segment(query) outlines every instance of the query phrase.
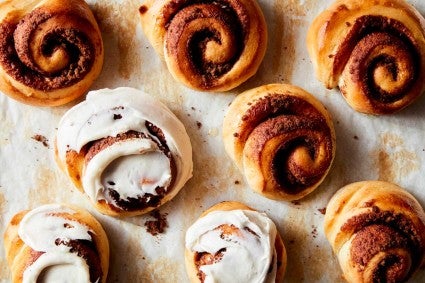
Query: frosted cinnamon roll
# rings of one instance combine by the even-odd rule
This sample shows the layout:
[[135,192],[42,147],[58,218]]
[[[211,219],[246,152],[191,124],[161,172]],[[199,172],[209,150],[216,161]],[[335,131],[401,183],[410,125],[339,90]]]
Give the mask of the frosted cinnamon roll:
[[335,135],[332,121],[330,115],[320,102],[304,90],[295,86],[282,84],[272,84],[255,88],[238,95],[230,106],[224,118],[223,125],[223,140],[226,151],[246,177],[248,184],[257,192],[269,198],[284,200],[292,200],[299,199],[311,192],[320,184],[327,174],[331,166],[335,153]]
[[106,89],[89,92],[86,100],[70,109],[62,118],[59,124],[56,141],[56,151],[57,161],[78,188],[87,195],[99,211],[105,214],[117,216],[127,216],[143,214],[163,204],[175,196],[191,176],[192,172],[192,157],[191,144],[183,124],[178,119],[167,107],[152,97],[140,91],[130,88],[118,88],[113,90]]
[[239,202],[222,202],[205,211],[187,230],[185,241],[185,254],[186,268],[191,282],[241,282],[245,283],[254,282],[282,282],[285,272],[287,256],[283,242],[280,235],[271,219],[265,214],[256,211]]
[[100,223],[86,211],[79,208],[62,204],[51,204],[42,206],[30,211],[23,211],[15,215],[11,220],[5,232],[4,241],[7,260],[12,273],[12,282],[16,283],[21,282],[64,282],[72,278],[73,282],[106,282],[109,263],[109,246],[107,237]]
[[84,94],[101,72],[104,54],[101,34],[95,19],[88,5],[82,0],[7,0],[0,4],[0,91],[9,96],[23,103],[40,106],[54,106],[64,104]]
[[395,112],[411,104],[425,90],[425,20],[416,9],[404,0],[338,0],[316,18],[309,29],[307,40],[308,50],[317,74],[318,79],[324,83],[327,88],[334,88],[338,86],[349,105],[357,111],[372,114],[386,114]]
[[143,30],[157,52],[165,61],[169,70],[175,79],[196,90],[207,91],[224,91],[229,90],[241,84],[255,74],[264,56],[267,43],[267,28],[263,14],[256,0],[168,0],[162,1],[148,0],[139,9],[141,16]]
[[331,199],[326,210],[324,227],[326,235],[340,263],[345,279],[349,282],[406,282],[425,262],[425,212],[415,198],[405,190],[394,184],[381,181],[364,181],[347,185],[338,191]]

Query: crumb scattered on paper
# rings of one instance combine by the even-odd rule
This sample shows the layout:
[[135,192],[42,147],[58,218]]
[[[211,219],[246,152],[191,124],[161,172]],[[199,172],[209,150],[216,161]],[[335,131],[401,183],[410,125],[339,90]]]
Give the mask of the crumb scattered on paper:
[[49,147],[48,139],[45,136],[38,134],[34,134],[36,135],[32,136],[32,139],[37,140],[35,141],[42,143],[46,148],[50,148]]
[[144,223],[144,225],[146,228],[147,232],[154,236],[164,233],[166,227],[167,228],[168,227],[168,223],[166,218],[167,214],[162,214],[157,210],[156,210],[149,215],[155,219],[153,220],[149,220]]

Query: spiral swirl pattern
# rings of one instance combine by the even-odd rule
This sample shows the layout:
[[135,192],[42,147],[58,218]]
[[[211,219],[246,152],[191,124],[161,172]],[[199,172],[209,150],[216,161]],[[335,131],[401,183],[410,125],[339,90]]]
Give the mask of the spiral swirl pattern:
[[310,55],[316,68],[318,78],[329,88],[339,87],[347,102],[357,111],[372,114],[385,114],[392,113],[401,109],[412,103],[425,89],[424,75],[425,69],[425,20],[412,6],[403,0],[381,1],[337,1],[323,13],[317,17],[310,28],[307,41]]
[[425,262],[425,212],[414,197],[401,188],[393,184],[380,181],[364,181],[350,184],[341,189],[332,198],[327,206],[325,218],[325,233],[335,253],[338,257],[345,278],[350,282],[406,282],[416,270]]
[[22,211],[13,217],[5,233],[5,245],[8,263],[11,269],[13,282],[36,282],[43,281],[57,282],[69,277],[81,282],[106,282],[109,262],[109,246],[107,237],[101,225],[87,212],[81,209],[62,204],[51,204],[41,206],[30,211]]
[[332,122],[330,116],[321,104],[310,94],[295,86],[275,84],[259,87],[240,94],[232,103],[224,119],[223,126],[223,136],[226,150],[239,167],[244,172],[250,186],[256,191],[270,198],[291,200],[301,198],[316,188],[326,176],[334,157],[335,149],[335,136]]
[[170,0],[168,1],[149,1],[140,8],[142,18],[142,22],[145,32],[159,54],[163,55],[169,70],[176,79],[197,90],[219,91],[228,90],[237,86],[255,74],[264,55],[267,41],[267,31],[263,15],[256,1],[251,0],[189,1],[182,1]]
[[[66,103],[85,93],[95,78],[99,75],[103,62],[103,51],[102,40],[98,26],[87,4],[81,0],[68,0],[58,5],[57,1],[46,0],[44,1],[33,1],[28,4],[24,1],[9,1],[2,4],[3,11],[0,15],[0,78],[3,82],[0,87],[2,91],[14,98],[26,103],[37,105],[57,105]],[[26,12],[23,14],[21,8]]]
[[144,93],[130,88],[119,88],[114,90],[99,90],[88,94],[87,100],[71,108],[64,116],[59,124],[56,143],[58,162],[77,187],[84,192],[101,212],[109,215],[120,216],[140,215],[154,209],[174,197],[192,175],[192,162],[190,141],[184,127],[171,111],[158,101]]

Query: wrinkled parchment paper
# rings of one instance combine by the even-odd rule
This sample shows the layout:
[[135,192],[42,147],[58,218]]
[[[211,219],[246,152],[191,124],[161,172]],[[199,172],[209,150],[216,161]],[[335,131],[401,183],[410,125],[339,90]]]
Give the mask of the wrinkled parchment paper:
[[[164,102],[184,123],[191,139],[194,156],[194,176],[174,199],[158,210],[167,218],[168,226],[164,233],[154,236],[147,232],[144,223],[153,219],[151,215],[121,219],[101,215],[92,208],[87,198],[77,191],[54,162],[54,138],[59,119],[73,104],[54,108],[42,108],[23,105],[0,94],[0,232],[2,236],[9,220],[18,211],[53,202],[67,202],[85,207],[100,220],[109,237],[111,249],[109,282],[187,282],[183,257],[185,231],[204,209],[223,200],[237,200],[269,215],[277,225],[288,251],[288,263],[285,282],[343,282],[339,266],[324,235],[322,210],[335,191],[349,183],[362,180],[377,179],[394,182],[410,191],[425,207],[425,96],[401,112],[391,116],[373,117],[355,112],[346,103],[337,90],[327,90],[316,79],[307,53],[305,39],[307,30],[314,17],[331,2],[326,0],[259,0],[260,5],[266,17],[269,33],[267,52],[258,72],[254,77],[230,92],[214,94],[193,91],[173,80],[165,65],[155,53],[143,33],[139,22],[138,9],[143,2],[134,0],[96,1],[88,1],[98,20],[104,37],[105,61],[102,73],[90,89],[111,88],[126,86],[141,89]],[[278,82],[290,83],[302,87],[317,97],[329,110],[333,117],[337,138],[337,151],[332,169],[320,187],[306,198],[296,202],[272,201],[252,192],[242,176],[223,150],[221,134],[223,116],[229,104],[235,96],[245,90],[265,84]],[[11,281],[1,237],[0,254],[0,283]],[[425,1],[411,0],[412,4],[425,16]],[[410,282],[425,282],[425,271],[421,269]]]

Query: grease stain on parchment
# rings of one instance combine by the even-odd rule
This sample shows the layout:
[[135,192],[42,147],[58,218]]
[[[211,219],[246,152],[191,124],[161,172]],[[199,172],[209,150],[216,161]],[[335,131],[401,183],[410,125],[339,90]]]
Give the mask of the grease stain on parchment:
[[275,1],[275,7],[277,7],[282,10],[287,14],[293,17],[305,17],[306,15],[307,10],[309,6],[309,1],[308,1],[304,3],[300,3],[303,1],[297,0],[287,0],[285,1]]
[[5,280],[9,279],[9,275],[10,275],[7,262],[5,259],[0,259],[0,280]]
[[92,9],[100,26],[101,31],[111,37],[117,37],[118,56],[120,57],[118,69],[120,76],[125,79],[129,79],[131,76],[138,77],[140,73],[141,58],[140,53],[140,47],[138,44],[136,33],[136,29],[139,22],[138,10],[140,5],[137,1],[126,1],[110,3],[106,1],[97,2],[93,5]]
[[147,264],[142,274],[141,278],[140,278],[142,282],[160,282],[158,281],[165,282],[177,282],[181,281],[180,274],[176,271],[181,269],[181,265],[183,264],[183,260],[178,262],[170,260],[170,258],[161,257],[156,260],[152,262]]
[[388,132],[380,135],[378,149],[372,152],[376,167],[378,171],[378,179],[381,180],[391,182],[397,182],[402,178],[407,176],[413,172],[419,170],[420,166],[420,162],[418,157],[415,152],[407,150],[404,145],[403,139],[399,136]]
[[[248,188],[246,188],[238,181],[238,184],[235,184],[235,176],[240,175],[233,163],[220,161],[215,156],[209,156],[200,158],[194,155],[194,169],[197,173],[190,179],[180,193],[183,198],[184,204],[182,207],[183,222],[184,226],[188,226],[205,210],[211,206],[221,201],[230,199],[237,199],[243,201],[245,193]],[[244,180],[241,175],[237,180]]]
[[113,227],[106,227],[112,230],[107,229],[110,246],[110,267],[108,277],[108,282],[134,282],[135,278],[139,280],[142,274],[141,270],[145,260],[143,248],[145,244],[142,240],[140,230],[144,228],[138,227],[137,229],[127,230],[125,222],[119,221],[118,222],[114,221]]
[[[285,276],[285,281],[290,282],[318,282],[322,281],[323,272],[329,265],[329,261],[335,261],[335,266],[339,265],[333,257],[331,246],[324,245],[321,239],[323,231],[319,227],[310,224],[318,221],[312,221],[311,216],[311,210],[299,208],[288,210],[285,216],[285,222],[281,233],[287,253],[288,260]],[[323,260],[325,257],[327,260]],[[335,276],[339,276],[337,273]]]
[[7,119],[3,119],[3,120],[1,123],[1,128],[2,130],[0,132],[0,146],[2,147],[7,145],[10,144],[10,136],[11,134],[14,130],[14,125],[11,121]]
[[5,210],[6,206],[6,199],[3,193],[0,192],[0,220]]
[[56,179],[57,179],[56,175],[53,171],[48,168],[43,168],[43,167],[38,170],[36,177],[35,184],[33,188],[31,188],[28,194],[28,202],[29,208],[33,208],[42,204],[46,204],[48,203],[55,202],[56,197],[58,194],[58,190],[63,190],[63,188],[58,186]]
[[261,68],[261,73],[263,78],[269,78],[268,81],[272,80],[280,82],[290,82],[293,76],[294,66],[297,62],[295,59],[296,53],[296,43],[298,28],[301,25],[305,24],[305,22],[302,18],[306,13],[305,6],[300,4],[299,1],[292,0],[290,1],[275,1],[273,5],[273,21],[268,22],[269,28],[269,43],[268,52],[264,61],[264,67]]

